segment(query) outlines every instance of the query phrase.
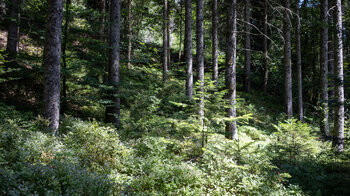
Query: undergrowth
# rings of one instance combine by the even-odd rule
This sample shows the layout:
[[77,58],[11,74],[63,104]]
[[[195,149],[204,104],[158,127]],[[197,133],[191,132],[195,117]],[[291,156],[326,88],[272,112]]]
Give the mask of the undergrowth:
[[100,116],[103,108],[103,100],[81,109],[87,118],[81,119],[72,117],[75,113],[61,117],[61,124],[58,136],[53,136],[45,128],[46,121],[32,113],[17,112],[13,107],[0,103],[0,194],[7,195],[316,195],[350,195],[348,186],[350,177],[349,148],[342,154],[333,153],[329,142],[320,141],[318,130],[312,126],[293,120],[283,121],[283,116],[274,113],[273,104],[267,108],[262,106],[263,100],[256,106],[252,100],[258,99],[259,94],[254,94],[250,97],[244,94],[238,94],[238,123],[239,141],[226,140],[224,136],[225,110],[224,91],[217,91],[214,85],[208,82],[205,92],[206,113],[205,118],[205,126],[201,127],[196,112],[197,108],[196,101],[187,100],[183,93],[184,82],[170,78],[168,85],[163,85],[159,79],[160,75],[155,68],[136,68],[131,72],[124,70],[127,83],[123,83],[121,88],[122,96],[122,128],[117,130],[101,122]]

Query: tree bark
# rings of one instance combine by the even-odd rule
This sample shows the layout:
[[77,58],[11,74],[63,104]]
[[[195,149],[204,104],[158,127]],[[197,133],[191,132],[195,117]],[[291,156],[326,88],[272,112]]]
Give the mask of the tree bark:
[[[332,100],[334,97],[334,82],[333,78],[334,74],[334,60],[335,62],[334,45],[335,44],[334,39],[334,17],[333,18],[334,12],[330,10],[329,23],[331,27],[329,30],[328,47],[328,71],[330,78],[329,89],[328,93],[329,97],[329,100]],[[330,107],[329,106],[330,111],[329,112],[331,115],[329,116],[332,116],[332,108]],[[330,1],[330,6],[328,7],[333,7],[331,3],[333,1]]]
[[[229,107],[227,110],[227,117],[232,118],[236,118],[236,107],[235,109],[236,101],[236,47],[237,49],[236,40],[237,23],[236,20],[236,8],[237,4],[236,0],[226,0],[228,8],[227,41],[226,51],[225,76],[226,87],[228,90],[226,97],[229,101]],[[226,138],[232,139],[234,140],[238,139],[238,135],[237,131],[236,122],[235,120],[226,122]]]
[[167,20],[168,18],[167,23],[167,56],[168,70],[171,66],[171,29],[170,22],[171,18],[170,13],[171,15],[170,10],[170,0],[168,0],[167,13]]
[[181,62],[182,54],[182,43],[183,39],[182,41],[183,31],[182,33],[183,29],[183,24],[182,26],[183,18],[183,1],[178,2],[180,3],[180,30],[179,34],[180,32],[179,45],[179,57],[178,55],[179,62]]
[[[329,50],[328,59],[329,59],[328,68],[329,69],[328,72],[331,79],[330,78],[329,91],[329,100],[332,100],[334,97],[334,82],[333,78],[334,74],[334,57],[335,59],[334,52],[334,37],[331,32],[328,46]],[[332,113],[331,107],[329,107],[330,111],[329,113]]]
[[105,35],[105,20],[106,4],[106,0],[100,0],[100,5],[99,10],[100,14],[99,23],[100,21],[99,28],[99,32],[100,40],[102,41],[106,40],[104,39]]
[[114,104],[106,108],[106,114],[105,121],[108,123],[112,123],[116,128],[120,128],[120,99],[119,97],[120,93],[119,89],[120,77],[120,32],[121,4],[120,0],[110,0],[110,24],[109,55],[109,67],[108,80],[109,84],[114,87],[114,92],[111,96],[111,100],[115,103]]
[[196,3],[196,60],[198,72],[198,78],[200,85],[199,89],[200,93],[199,102],[199,114],[201,122],[203,128],[204,118],[204,68],[204,52],[203,54],[204,49],[203,30],[203,22],[204,18],[203,11],[203,7],[204,5],[203,0],[197,0]]
[[[110,53],[109,49],[108,49],[104,51],[106,55],[108,58],[108,62],[106,66],[104,66],[105,71],[103,77],[103,84],[108,84],[108,77],[110,61]],[[105,40],[104,41],[109,44],[110,36],[110,24],[108,23],[107,27],[105,27],[106,35],[108,36],[104,36]],[[105,11],[106,13],[110,13],[110,10],[111,4],[110,0],[105,0]],[[103,19],[107,22],[109,22],[110,14],[105,14],[105,19]]]
[[218,87],[218,4],[217,0],[213,0],[212,15],[212,58],[213,68],[212,79],[215,83],[215,86]]
[[185,53],[187,69],[186,91],[186,95],[187,95],[189,99],[193,99],[193,70],[192,66],[193,62],[192,51],[192,1],[190,0],[185,0],[185,48]]
[[343,50],[342,31],[343,27],[342,22],[342,7],[341,0],[337,0],[336,3],[336,18],[335,16],[336,22],[336,36],[335,43],[336,41],[335,54],[336,59],[335,68],[335,75],[336,79],[335,84],[335,93],[336,105],[334,113],[335,113],[334,124],[334,128],[333,145],[337,151],[341,152],[343,151],[344,135],[344,100],[345,102],[344,95],[344,85],[343,62]]
[[252,91],[251,90],[251,36],[250,38],[251,30],[250,20],[251,14],[251,10],[250,0],[245,0],[245,9],[244,13],[245,21],[245,39],[244,43],[245,53],[245,72],[244,89],[248,92]]
[[67,77],[67,73],[66,75],[67,69],[67,62],[66,58],[67,58],[66,52],[68,36],[68,31],[70,19],[70,10],[71,0],[66,0],[66,10],[65,25],[63,31],[63,35],[62,54],[63,71],[62,78],[62,96],[63,100],[62,101],[62,109],[61,113],[63,113],[66,111],[67,107],[67,82],[66,84]]
[[263,33],[264,33],[263,40],[263,51],[264,55],[263,62],[263,66],[265,70],[264,71],[264,78],[263,89],[264,93],[267,93],[268,85],[268,77],[269,73],[268,62],[268,47],[267,32],[267,28],[268,16],[267,12],[268,8],[267,0],[264,0],[264,16]]
[[9,14],[10,20],[8,28],[7,45],[7,50],[10,54],[12,56],[16,55],[18,51],[19,30],[20,8],[20,0],[11,0],[9,3],[9,7],[8,9],[10,13]]
[[296,0],[296,13],[297,17],[296,22],[296,49],[297,63],[297,67],[298,87],[298,116],[300,121],[302,122],[304,121],[303,112],[303,91],[302,82],[303,78],[302,77],[302,67],[301,60],[302,62],[301,55],[301,26],[300,19],[299,6],[300,0]]
[[167,13],[168,7],[168,0],[164,0],[163,15],[163,81],[166,83],[168,79],[168,43],[168,32],[167,28],[168,18],[168,11]]
[[132,17],[132,0],[128,0],[128,48],[127,59],[128,57],[127,62],[128,60],[127,64],[127,68],[130,69],[131,67],[131,61],[132,45],[132,19],[131,21]]
[[321,54],[320,55],[320,79],[321,85],[320,83],[321,91],[321,98],[320,102],[321,110],[321,117],[320,128],[322,133],[327,139],[329,136],[329,124],[328,119],[329,115],[328,110],[329,112],[328,103],[328,14],[327,16],[328,8],[328,0],[321,0],[321,15],[320,13],[321,21],[321,27],[320,44],[321,42],[320,50]]
[[43,116],[50,121],[49,127],[53,134],[57,134],[59,123],[60,97],[60,81],[61,49],[62,28],[63,12],[63,0],[48,0],[48,11],[47,20],[46,39],[44,49],[44,66],[45,70],[44,75],[44,112]]
[[290,0],[284,0],[284,4],[285,8],[284,13],[284,26],[283,30],[284,40],[284,66],[285,72],[284,85],[285,111],[286,113],[288,118],[292,118],[293,114],[292,99],[292,77],[291,56],[291,28],[290,21],[291,23],[290,16]]

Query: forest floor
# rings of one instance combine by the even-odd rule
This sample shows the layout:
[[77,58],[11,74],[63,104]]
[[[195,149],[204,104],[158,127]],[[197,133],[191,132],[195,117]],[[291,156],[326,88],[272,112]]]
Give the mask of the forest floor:
[[20,105],[13,107],[0,102],[0,193],[6,195],[36,194],[43,195],[68,195],[72,194],[85,195],[201,195],[205,194],[214,195],[350,195],[350,151],[348,147],[344,153],[338,154],[332,151],[330,142],[322,141],[319,136],[319,129],[313,124],[314,120],[310,117],[306,119],[308,123],[301,123],[296,120],[284,121],[283,107],[276,97],[264,95],[260,92],[247,93],[239,92],[237,101],[239,141],[226,140],[224,136],[225,112],[223,93],[209,85],[205,92],[206,104],[205,128],[201,127],[198,119],[196,101],[188,101],[184,94],[184,79],[172,77],[165,86],[161,80],[161,71],[155,68],[140,68],[135,66],[132,70],[122,69],[121,100],[122,105],[121,116],[122,128],[118,130],[103,122],[104,108],[104,100],[96,100],[84,93],[104,93],[99,90],[77,85],[70,89],[69,108],[74,108],[61,117],[61,124],[58,136],[52,136],[46,128],[47,122],[36,111],[30,112],[19,111]]

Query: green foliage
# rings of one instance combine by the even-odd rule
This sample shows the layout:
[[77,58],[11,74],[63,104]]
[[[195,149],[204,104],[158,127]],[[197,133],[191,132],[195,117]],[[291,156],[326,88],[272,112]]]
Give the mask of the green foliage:
[[[81,142],[80,147],[89,143],[99,145],[99,143],[95,143],[100,137],[104,141],[111,142],[114,148],[118,140],[115,134],[107,135],[107,131],[103,132],[105,128],[99,127],[96,133],[93,124],[88,124],[84,123],[85,127],[77,128],[73,131],[77,133],[63,137],[56,137],[46,133],[46,130],[41,130],[41,120],[27,120],[31,114],[17,112],[16,110],[1,103],[1,109],[0,116],[4,116],[0,122],[0,163],[1,167],[0,174],[0,186],[1,194],[8,195],[22,195],[34,194],[45,195],[49,194],[54,195],[84,195],[88,194],[99,195],[109,195],[118,190],[118,186],[106,175],[101,172],[97,173],[85,166],[86,159],[93,158],[91,162],[99,163],[97,158],[107,156],[112,154],[114,158],[120,154],[120,149],[113,151],[106,146],[92,146],[96,149],[101,148],[101,152],[96,152],[95,157],[90,157],[89,150],[83,150],[73,148],[79,146],[77,142]],[[80,139],[79,134],[83,133],[90,137],[95,141]],[[75,121],[71,118],[70,125],[79,124],[79,121]],[[63,128],[67,131],[74,129],[68,126]],[[114,163],[118,161],[110,161]]]
[[[3,104],[0,115],[8,114],[8,118],[17,119],[15,123],[9,119],[1,121],[0,155],[1,173],[0,178],[2,194],[63,194],[72,194],[83,195],[88,193],[95,195],[136,194],[167,195],[171,194],[190,195],[210,194],[214,195],[233,194],[259,194],[273,192],[280,195],[287,195],[293,191],[300,193],[300,189],[282,186],[286,179],[284,174],[278,175],[274,174],[275,167],[263,150],[264,142],[259,140],[255,141],[245,133],[259,135],[247,130],[252,128],[243,128],[238,142],[226,140],[222,135],[210,134],[206,146],[202,148],[200,132],[195,131],[182,135],[181,129],[187,129],[172,120],[167,120],[174,123],[169,127],[163,127],[163,132],[172,126],[180,132],[162,134],[167,137],[151,136],[153,132],[145,134],[137,139],[131,139],[124,142],[120,141],[116,130],[94,121],[88,122],[66,116],[61,123],[60,136],[53,136],[42,129],[44,121],[40,118],[30,119],[31,114],[22,114]],[[154,129],[159,125],[149,125],[149,129]],[[176,108],[184,105],[176,103]],[[260,135],[254,139],[265,137]]]
[[[318,129],[313,125],[318,124],[318,118],[313,112],[318,94],[318,46],[319,10],[319,1],[310,1],[301,5],[302,44],[303,63],[308,65],[303,70],[303,83],[306,106],[311,105],[306,111],[306,124],[293,120],[284,121],[283,107],[281,98],[283,86],[283,68],[281,60],[283,40],[281,34],[282,25],[280,4],[276,1],[270,1],[269,8],[268,52],[268,94],[256,91],[249,93],[237,91],[237,118],[226,118],[227,102],[224,87],[225,39],[219,39],[219,79],[217,88],[209,75],[210,67],[206,66],[204,92],[199,91],[199,83],[195,83],[194,100],[189,100],[185,95],[186,67],[177,53],[184,48],[182,42],[180,46],[180,33],[184,25],[184,9],[179,7],[182,1],[170,1],[170,14],[176,24],[171,26],[172,34],[171,65],[169,69],[169,80],[165,85],[162,80],[161,62],[162,46],[162,1],[132,0],[132,20],[127,19],[127,9],[122,10],[122,27],[132,23],[132,52],[131,69],[126,69],[128,28],[121,28],[120,67],[120,94],[116,95],[116,87],[106,84],[108,60],[108,14],[99,12],[99,1],[88,0],[73,1],[69,7],[70,11],[66,51],[66,67],[61,70],[67,81],[67,97],[60,99],[67,104],[61,118],[59,136],[53,136],[47,128],[48,121],[39,116],[42,97],[43,71],[42,60],[47,9],[47,0],[27,0],[21,8],[20,33],[20,50],[14,60],[6,61],[5,51],[0,50],[0,98],[16,108],[0,102],[0,195],[333,195],[350,195],[349,186],[350,182],[349,113],[347,109],[345,151],[341,154],[331,151],[330,142],[320,141]],[[265,56],[262,52],[261,23],[255,22],[252,31],[252,81],[252,87],[259,87],[266,71],[262,61]],[[102,123],[106,106],[114,103],[108,98],[117,96],[121,99],[121,128],[117,130]],[[238,33],[237,72],[238,91],[244,74],[243,59],[242,33]],[[239,141],[225,140],[225,122],[237,120]],[[210,33],[204,33],[205,57],[206,65],[211,65],[212,58]],[[204,13],[204,29],[211,32],[211,12],[205,11],[211,7],[211,1],[206,1]],[[204,127],[197,112],[199,97],[204,97],[205,106]],[[262,21],[261,9],[257,3],[253,10],[251,21]],[[348,88],[349,60],[347,55],[344,60],[345,92]],[[219,0],[219,21],[226,21],[226,5]],[[344,26],[349,26],[349,11],[344,12]],[[225,35],[227,25],[219,25],[219,35]],[[64,26],[68,10],[64,8]],[[243,23],[239,22],[238,31],[241,32]],[[349,39],[345,39],[344,46],[349,45]],[[237,4],[243,8],[243,0]],[[31,112],[23,112],[28,106]],[[107,20],[101,24],[102,16]],[[195,10],[191,13],[195,20]],[[185,38],[182,31],[181,42]]]
[[[287,174],[280,174],[274,173],[275,168],[264,151],[265,150],[260,149],[259,145],[243,134],[240,134],[240,141],[232,141],[226,140],[221,136],[215,136],[210,139],[204,151],[203,158],[200,162],[200,168],[205,172],[207,180],[206,192],[212,195],[221,195],[225,194],[242,195],[264,195],[268,194],[277,195],[289,195],[294,190],[291,188],[286,188],[281,184],[285,182]],[[302,194],[302,191],[297,187],[295,194]]]
[[278,126],[274,125],[277,131],[273,135],[273,141],[271,144],[271,149],[274,156],[276,160],[280,160],[287,159],[290,161],[295,162],[304,158],[307,158],[313,155],[317,152],[317,148],[320,142],[316,142],[315,137],[311,135],[312,128],[305,123],[301,123],[295,119],[288,119],[285,123],[279,122]]
[[121,162],[127,155],[129,151],[119,140],[118,135],[114,129],[107,127],[101,126],[96,122],[87,123],[77,119],[66,118],[62,124],[63,130],[62,128],[61,132],[65,133],[63,137],[63,143],[70,149],[74,152],[75,157],[77,157],[82,165],[83,166],[90,169],[94,171],[98,171],[101,173],[107,173],[113,169],[119,169],[122,167]]
[[107,178],[108,177],[88,172],[86,169],[74,165],[66,164],[59,162],[53,162],[47,165],[40,164],[20,163],[13,165],[12,169],[6,168],[1,169],[0,184],[1,194],[8,195],[91,195],[111,195],[114,184]]

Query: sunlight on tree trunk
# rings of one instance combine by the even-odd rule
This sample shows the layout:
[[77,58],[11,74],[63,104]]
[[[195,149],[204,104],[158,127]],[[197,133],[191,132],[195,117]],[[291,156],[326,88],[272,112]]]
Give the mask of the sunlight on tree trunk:
[[63,1],[59,0],[48,0],[48,21],[47,25],[45,42],[44,53],[44,66],[45,70],[44,77],[45,75],[44,88],[44,117],[50,121],[49,127],[53,134],[57,134],[59,126],[60,102],[60,80],[61,68],[60,70],[61,62],[61,47],[62,31],[63,9]]
[[[236,118],[236,51],[237,47],[236,42],[237,28],[236,15],[236,8],[237,4],[236,0],[226,0],[228,8],[227,33],[226,64],[225,69],[226,73],[225,77],[226,83],[226,88],[228,89],[227,98],[229,101],[229,107],[227,110],[227,117],[232,118]],[[236,122],[234,119],[232,122],[226,122],[226,137],[234,140],[238,139],[238,135],[237,131]]]
[[186,89],[186,94],[191,100],[193,97],[193,81],[192,58],[193,60],[192,53],[192,1],[190,0],[185,0],[185,54],[187,70]]
[[344,93],[344,84],[343,61],[343,43],[342,39],[343,39],[342,31],[343,27],[342,20],[342,7],[341,0],[336,0],[336,31],[337,29],[336,36],[336,41],[335,54],[336,59],[335,74],[336,79],[335,84],[335,93],[336,105],[334,113],[335,113],[334,124],[333,146],[334,146],[336,150],[342,152],[344,148],[343,146],[344,140],[344,113],[345,109],[344,106],[345,102]]
[[284,72],[285,72],[284,79],[284,87],[285,107],[285,111],[287,115],[288,118],[292,118],[293,114],[292,97],[292,76],[291,55],[291,33],[290,6],[290,0],[284,0],[284,17],[283,21],[284,21],[283,25],[284,45],[284,61],[283,61],[285,69]]
[[113,93],[114,94],[110,95],[113,105],[106,107],[106,114],[105,121],[108,123],[112,123],[116,128],[120,128],[120,89],[119,91],[120,85],[120,32],[121,4],[120,0],[111,0],[110,5],[110,26],[109,55],[110,61],[109,59],[109,63],[108,83],[114,87]]

